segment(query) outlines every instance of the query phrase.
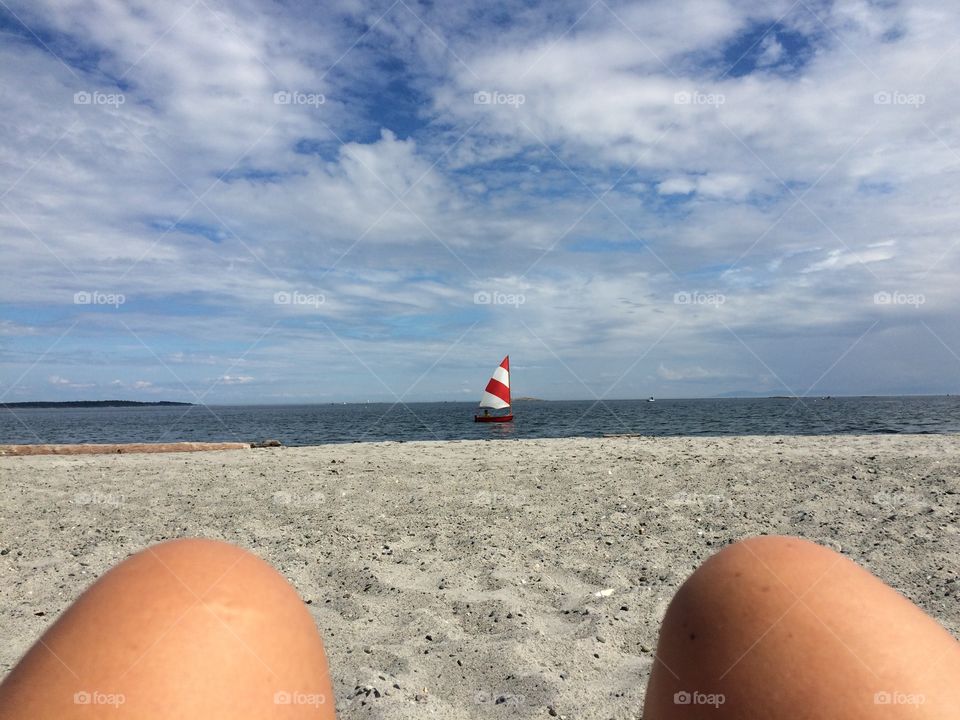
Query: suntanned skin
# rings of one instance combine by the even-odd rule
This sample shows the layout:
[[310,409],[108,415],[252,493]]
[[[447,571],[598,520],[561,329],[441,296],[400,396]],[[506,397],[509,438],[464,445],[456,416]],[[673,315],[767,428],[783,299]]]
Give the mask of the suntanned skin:
[[[643,715],[645,720],[688,718],[769,720],[909,718],[913,720],[960,718],[960,648],[952,636],[905,598],[841,555],[798,538],[762,537],[733,544],[705,562],[679,589],[664,619]],[[321,638],[309,613],[292,587],[268,565],[243,549],[210,540],[175,540],[146,549],[115,567],[83,594],[24,656],[0,687],[0,719],[147,718],[231,718],[334,718],[334,702]]]
[[759,537],[733,544],[708,560],[680,588],[666,613],[646,700],[644,720],[699,718],[752,720],[857,719],[910,718],[914,720],[960,719],[960,646],[950,634],[908,600],[842,555],[804,540],[786,537]]
[[208,540],[177,540],[148,548],[118,565],[87,590],[35,644],[0,686],[0,719],[59,720],[94,717],[171,719],[308,718],[319,720],[334,718],[334,703],[321,636],[301,599],[287,581],[261,559],[232,545]]

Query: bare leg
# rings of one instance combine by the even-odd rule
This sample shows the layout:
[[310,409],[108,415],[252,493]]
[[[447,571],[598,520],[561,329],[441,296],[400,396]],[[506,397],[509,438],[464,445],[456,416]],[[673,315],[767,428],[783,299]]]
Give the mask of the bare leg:
[[321,638],[310,615],[292,587],[266,563],[233,545],[205,540],[177,540],[144,550],[112,569],[81,596],[26,654],[0,686],[0,717],[5,720],[94,717],[129,718],[334,718],[334,702]]
[[645,707],[644,720],[687,718],[779,720],[878,718],[947,719],[960,717],[960,645],[930,617],[872,575],[837,553],[797,538],[763,537],[736,543],[706,561],[681,587],[665,615]]

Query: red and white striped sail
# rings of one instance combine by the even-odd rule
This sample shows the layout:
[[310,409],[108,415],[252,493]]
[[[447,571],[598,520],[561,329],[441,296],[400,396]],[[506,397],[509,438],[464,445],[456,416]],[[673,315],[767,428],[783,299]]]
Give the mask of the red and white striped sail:
[[509,370],[509,356],[506,356],[496,369],[488,382],[479,406],[484,408],[499,409],[507,408],[511,405]]

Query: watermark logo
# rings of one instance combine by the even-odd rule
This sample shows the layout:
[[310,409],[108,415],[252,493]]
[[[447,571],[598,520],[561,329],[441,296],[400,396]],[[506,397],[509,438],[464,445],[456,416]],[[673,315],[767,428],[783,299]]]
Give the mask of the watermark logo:
[[881,691],[874,694],[874,703],[878,705],[911,705],[918,706],[925,703],[925,695],[918,693],[907,693],[896,691]]
[[712,494],[695,492],[681,491],[675,494],[674,498],[675,504],[697,507],[719,507],[727,503],[727,498],[721,494]]
[[318,506],[326,503],[326,495],[321,492],[299,493],[283,490],[272,493],[272,504],[286,506]]
[[311,306],[316,308],[325,303],[326,299],[324,295],[320,293],[307,293],[299,291],[281,291],[275,293],[273,297],[274,304],[279,305],[306,306]]
[[476,105],[507,105],[517,108],[525,103],[525,95],[516,93],[506,93],[495,91],[481,90],[473,94],[473,103]]
[[474,699],[476,704],[481,705],[487,704],[517,707],[525,704],[526,700],[525,696],[504,692],[495,692],[483,689],[476,693]]
[[273,700],[275,705],[290,705],[318,707],[326,704],[326,695],[319,693],[310,693],[295,691],[276,691]]
[[725,703],[725,695],[720,693],[703,693],[696,691],[691,692],[685,691],[679,691],[674,694],[674,704],[679,705],[709,705],[716,708]]
[[523,505],[527,499],[526,495],[519,493],[511,494],[484,490],[480,490],[474,495],[474,504],[495,507],[507,507],[505,506],[517,507]]
[[703,292],[695,290],[693,291],[681,291],[674,294],[673,299],[674,304],[681,305],[708,305],[717,307],[726,303],[726,296],[720,293],[712,292]]
[[98,691],[79,691],[73,694],[73,704],[80,705],[110,706],[118,708],[125,703],[125,695],[120,693],[106,693]]
[[96,505],[116,507],[120,506],[124,500],[123,495],[113,493],[83,492],[75,495],[73,501],[77,505]]
[[109,293],[98,291],[80,291],[73,294],[73,300],[74,304],[81,305],[109,305],[117,308],[126,302],[125,295],[118,293]]
[[871,498],[874,504],[890,510],[899,509],[920,509],[927,506],[922,497],[916,494],[908,492],[900,492],[880,491],[873,494]]
[[125,96],[121,93],[105,93],[98,90],[91,91],[81,91],[74,93],[73,98],[74,105],[94,105],[119,107],[125,103]]
[[708,93],[697,90],[691,91],[681,91],[674,94],[674,104],[679,105],[694,105],[720,107],[725,104],[725,96],[720,93]]
[[887,91],[886,90],[876,92],[873,97],[874,104],[879,105],[889,105],[908,106],[917,109],[926,102],[926,98],[924,94],[914,93],[905,93],[897,91]]
[[898,291],[881,291],[874,294],[873,299],[875,305],[904,305],[918,308],[926,302],[925,295],[918,293],[909,293]]
[[282,90],[273,93],[273,102],[277,105],[291,105],[310,106],[317,108],[326,103],[326,97],[323,93]]
[[526,302],[525,294],[505,293],[497,291],[479,291],[474,293],[473,300],[474,304],[481,305],[510,305],[518,307]]

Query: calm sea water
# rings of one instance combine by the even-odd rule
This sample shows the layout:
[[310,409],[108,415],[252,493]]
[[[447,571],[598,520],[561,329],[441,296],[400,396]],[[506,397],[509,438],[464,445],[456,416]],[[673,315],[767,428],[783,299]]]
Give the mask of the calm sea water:
[[509,424],[474,424],[475,403],[341,404],[273,406],[213,406],[82,409],[0,409],[0,443],[93,443],[201,441],[247,441],[276,439],[289,446],[363,441],[540,438],[634,433],[653,436],[774,434],[933,433],[960,432],[960,397],[888,397],[813,399],[718,399],[635,401],[611,401],[517,402],[514,407],[516,420]]

